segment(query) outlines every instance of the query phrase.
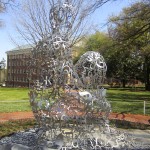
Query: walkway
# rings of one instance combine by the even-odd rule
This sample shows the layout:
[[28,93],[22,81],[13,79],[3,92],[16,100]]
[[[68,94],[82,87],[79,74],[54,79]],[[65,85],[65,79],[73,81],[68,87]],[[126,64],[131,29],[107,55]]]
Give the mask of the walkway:
[[[125,114],[111,113],[109,117],[109,119],[124,120],[131,122],[135,122],[144,124],[149,125],[150,125],[150,116],[137,115],[131,114]],[[0,113],[0,123],[3,123],[11,120],[15,120],[30,119],[34,119],[34,116],[32,112],[14,112],[10,113]]]

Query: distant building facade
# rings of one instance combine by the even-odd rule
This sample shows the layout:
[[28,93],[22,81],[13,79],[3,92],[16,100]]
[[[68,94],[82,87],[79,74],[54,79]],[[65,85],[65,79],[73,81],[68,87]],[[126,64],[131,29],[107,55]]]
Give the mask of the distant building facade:
[[[25,45],[21,46],[6,52],[7,56],[7,64],[6,79],[6,86],[11,87],[28,87],[33,84],[33,79],[36,80],[36,79],[38,80],[39,79],[37,75],[38,73],[37,68],[35,68],[35,66],[30,68],[30,71],[29,68],[29,63],[32,58],[32,50],[34,46],[32,45]],[[76,51],[78,50],[79,45],[81,45],[84,43],[80,43],[73,47],[73,58],[77,57],[78,55]],[[29,79],[29,77],[28,75],[29,71],[31,75]],[[39,53],[40,54],[36,56],[40,58],[41,54]]]
[[24,46],[18,47],[9,51],[6,52],[7,56],[7,75],[6,86],[13,87],[17,87],[19,86],[24,87],[28,87],[29,85],[28,72],[28,65],[30,58],[31,60],[31,55],[32,47],[30,45],[26,45]]

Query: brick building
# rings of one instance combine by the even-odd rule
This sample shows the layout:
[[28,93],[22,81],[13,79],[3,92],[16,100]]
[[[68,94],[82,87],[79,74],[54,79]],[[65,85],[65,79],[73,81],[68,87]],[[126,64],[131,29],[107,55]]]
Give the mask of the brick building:
[[[34,46],[30,45],[25,45],[21,46],[6,52],[7,56],[7,75],[6,86],[13,87],[17,87],[19,86],[24,87],[28,87],[33,83],[32,81],[34,78],[34,80],[38,79],[37,72],[38,69],[34,66],[31,66],[30,71],[29,70],[29,60],[31,60],[32,55],[31,51]],[[77,57],[78,54],[76,54],[76,49],[78,49],[78,45],[73,48],[73,56],[74,58]],[[38,56],[39,56],[39,64],[41,61],[41,51]],[[32,77],[28,78],[28,75],[29,71]]]
[[16,87],[21,86],[21,87],[25,87],[29,86],[29,82],[27,72],[28,74],[28,63],[31,58],[31,52],[32,48],[31,45],[23,45],[25,46],[18,47],[9,51],[6,52],[7,56],[7,77],[6,86]]

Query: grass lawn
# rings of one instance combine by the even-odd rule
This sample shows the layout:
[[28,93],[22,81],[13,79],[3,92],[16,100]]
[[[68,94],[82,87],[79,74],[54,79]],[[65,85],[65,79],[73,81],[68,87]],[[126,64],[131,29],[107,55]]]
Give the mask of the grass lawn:
[[107,98],[110,102],[112,107],[112,111],[122,113],[120,112],[135,114],[143,114],[144,101],[146,101],[146,114],[149,115],[150,115],[150,92],[138,89],[135,91],[134,89],[128,88],[123,89],[121,88],[112,88],[107,90]]
[[28,97],[28,93],[29,89],[27,88],[4,88],[0,87],[0,101],[7,101],[22,100],[28,100],[29,98]]
[[1,123],[0,126],[0,138],[7,135],[17,132],[31,128],[35,126],[36,125],[37,125],[35,120],[31,119],[27,120],[23,120],[15,121],[10,121],[5,123]]
[[1,102],[0,100],[0,113],[5,112],[12,112],[27,111],[31,111],[31,107],[29,101],[27,102],[15,102],[11,103],[10,101],[10,103],[6,102]]
[[31,111],[31,108],[29,102],[28,93],[29,89],[25,88],[4,88],[0,87],[0,112],[7,112],[24,111]]
[[[146,101],[146,114],[150,115],[150,92],[142,90],[137,89],[136,92],[134,89],[128,88],[124,89],[118,88],[107,89],[107,98],[110,102],[112,106],[112,112],[116,112],[120,113],[124,112],[124,113],[143,114],[143,101]],[[29,102],[28,93],[29,89],[25,88],[0,88],[0,112],[6,112],[25,111],[31,111],[31,108]]]

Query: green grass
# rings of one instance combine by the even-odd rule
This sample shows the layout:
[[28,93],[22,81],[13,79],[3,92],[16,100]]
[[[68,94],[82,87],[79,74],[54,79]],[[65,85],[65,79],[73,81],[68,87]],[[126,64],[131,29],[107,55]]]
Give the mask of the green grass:
[[27,111],[31,111],[31,107],[29,102],[17,102],[13,103],[15,102],[11,103],[12,102],[8,103],[4,102],[0,102],[0,113],[5,112],[12,112]]
[[[107,90],[107,98],[111,103],[112,107],[112,111],[114,112],[123,113],[121,112],[128,113],[139,114],[143,114],[143,102],[145,99],[146,103],[146,114],[150,115],[150,92],[142,90],[137,89],[136,91],[133,89],[127,88],[129,89],[113,88]],[[29,102],[28,93],[29,89],[21,88],[0,88],[0,112],[6,112],[25,111],[31,111],[31,108]],[[30,128],[36,125],[35,120],[21,120],[17,121],[11,121],[1,124],[0,125],[0,137],[4,136],[20,131]],[[144,126],[144,127],[138,124],[131,124],[130,126],[136,128],[146,128],[148,128]],[[124,127],[124,123],[129,128],[129,122],[121,122],[120,121],[119,126]],[[16,101],[16,100],[20,100],[21,101]],[[112,122],[114,125],[113,121]]]
[[138,89],[135,91],[134,89],[126,88],[125,89],[119,88],[121,89],[115,88],[117,89],[113,88],[107,90],[107,98],[110,102],[112,107],[112,111],[122,113],[122,112],[126,113],[139,114],[143,114],[143,111],[144,101],[146,101],[146,114],[150,115],[150,92]]
[[0,86],[0,112],[7,112],[24,111],[31,111],[31,109],[29,101],[28,93],[29,89],[25,88],[1,88]]
[[0,87],[0,101],[5,101],[10,100],[8,101],[19,100],[28,100],[29,98],[28,97],[28,93],[29,89],[25,88],[4,88]]
[[1,123],[0,126],[0,138],[7,135],[13,134],[13,133],[28,129],[34,127],[36,125],[36,121],[32,119],[27,119],[29,120],[22,120],[14,121],[10,121],[5,123]]
[[[144,90],[139,88],[135,90],[136,89],[128,88],[124,88],[126,89],[120,88],[111,88],[107,90],[107,98],[110,102],[112,106],[112,112],[124,113],[143,114],[143,101],[146,101],[146,114],[149,115],[150,115],[150,92]],[[29,102],[28,93],[29,89],[25,88],[0,88],[0,112],[7,112],[26,111],[31,111],[31,108]]]

